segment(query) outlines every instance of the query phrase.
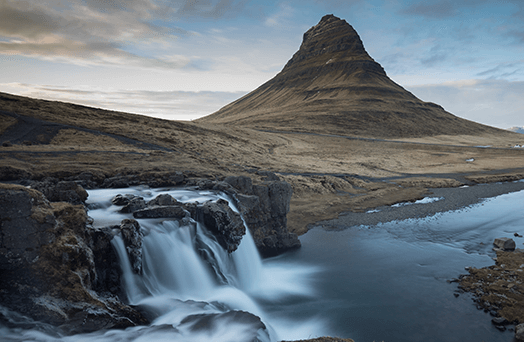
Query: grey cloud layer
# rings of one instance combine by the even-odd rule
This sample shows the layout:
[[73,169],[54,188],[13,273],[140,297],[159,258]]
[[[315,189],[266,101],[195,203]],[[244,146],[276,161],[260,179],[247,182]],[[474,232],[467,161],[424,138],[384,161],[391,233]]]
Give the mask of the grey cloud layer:
[[501,128],[508,128],[514,126],[524,126],[524,99],[521,95],[524,91],[524,82],[520,81],[492,80],[470,80],[472,81],[455,82],[444,84],[414,86],[408,87],[414,94],[423,100],[438,103],[451,113],[467,119]]
[[[181,35],[192,34],[171,24],[163,25],[158,19],[177,12],[179,16],[191,15],[218,16],[223,12],[230,11],[242,4],[231,1],[192,1],[114,0],[110,1],[94,0],[85,1],[77,0],[64,2],[59,0],[44,0],[36,2],[0,0],[0,54],[16,55],[17,54],[74,63],[103,64],[117,64],[161,68],[180,68],[188,65],[190,61],[183,58],[146,56],[150,43],[171,44]],[[132,45],[133,53],[126,48]]]

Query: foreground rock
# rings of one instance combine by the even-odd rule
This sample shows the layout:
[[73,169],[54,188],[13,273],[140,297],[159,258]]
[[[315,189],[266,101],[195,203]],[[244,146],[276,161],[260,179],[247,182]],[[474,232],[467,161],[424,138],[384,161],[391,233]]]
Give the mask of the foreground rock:
[[196,216],[198,221],[203,223],[215,236],[222,247],[229,253],[235,251],[238,247],[243,237],[246,233],[245,226],[240,215],[232,210],[229,206],[227,201],[223,200],[218,200],[216,203],[212,202],[206,203],[202,206],[198,206],[196,210]]
[[245,221],[251,232],[256,245],[260,253],[264,256],[268,256],[275,255],[287,250],[300,247],[300,242],[297,235],[293,233],[289,233],[287,226],[287,214],[290,208],[290,202],[292,194],[292,188],[287,182],[279,181],[268,181],[263,184],[253,184],[249,177],[241,176],[234,176],[225,178],[224,182],[231,185],[235,190],[234,197],[238,204],[239,209]]
[[505,251],[511,251],[515,250],[516,246],[515,242],[513,239],[509,238],[496,238],[493,243],[496,247],[498,249]]
[[50,203],[41,192],[16,185],[0,184],[0,230],[2,238],[0,242],[0,268],[2,275],[0,279],[0,305],[39,321],[59,326],[63,333],[77,333],[112,328],[121,328],[147,323],[146,319],[136,310],[124,304],[117,295],[118,286],[111,286],[111,279],[119,283],[118,276],[106,268],[113,266],[116,259],[110,248],[111,232],[91,229],[85,224],[88,220],[84,207],[63,202]]
[[496,326],[501,330],[505,330],[505,325],[510,324],[524,324],[524,250],[518,249],[514,251],[497,250],[496,264],[488,267],[478,269],[473,267],[467,268],[469,274],[461,276],[459,282],[459,289],[472,293],[475,299],[478,308],[488,312],[495,317],[492,322]]
[[524,324],[520,324],[516,326],[515,331],[515,338],[519,341],[524,341]]

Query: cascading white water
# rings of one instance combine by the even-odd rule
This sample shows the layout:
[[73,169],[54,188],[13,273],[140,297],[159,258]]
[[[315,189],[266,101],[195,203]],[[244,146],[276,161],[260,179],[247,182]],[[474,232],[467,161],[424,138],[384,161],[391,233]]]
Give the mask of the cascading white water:
[[[270,319],[258,301],[270,302],[289,295],[308,296],[313,294],[307,278],[315,272],[313,268],[287,267],[280,265],[264,266],[248,229],[239,247],[235,252],[228,254],[202,224],[191,220],[181,224],[176,220],[143,219],[138,221],[145,232],[142,249],[143,274],[139,276],[133,273],[122,239],[117,236],[114,240],[114,245],[120,256],[126,293],[131,304],[139,306],[156,316],[151,326],[167,324],[175,328],[184,340],[193,340],[199,336],[194,331],[188,332],[184,320],[195,315],[223,315],[228,312],[247,312],[261,318],[267,330],[262,329],[251,321],[242,324],[243,319],[232,322],[229,316],[219,317],[215,327],[228,323],[227,341],[241,341],[257,339],[261,341],[272,340],[288,335],[283,331],[275,331]],[[118,223],[127,216],[117,212],[119,208],[110,204],[110,199],[118,193],[129,193],[143,197],[147,201],[162,193],[167,193],[181,202],[196,202],[215,201],[221,198],[227,200],[233,210],[238,211],[232,200],[223,194],[206,191],[176,190],[155,190],[134,188],[123,191],[109,190],[96,190],[90,191],[89,203],[97,203],[98,209],[90,210],[89,215],[94,218],[94,226],[105,226]],[[210,329],[206,332],[215,341],[221,341],[225,332],[220,329]],[[286,323],[280,319],[279,330],[285,330]],[[238,329],[233,338],[230,334],[234,326]]]
[[[219,245],[213,235],[201,224],[191,220],[149,219],[138,219],[144,234],[142,249],[142,276],[133,272],[122,238],[117,235],[113,240],[113,244],[118,253],[123,273],[123,285],[130,304],[136,305],[146,312],[152,321],[151,325],[130,328],[123,330],[112,330],[62,337],[52,336],[53,327],[45,328],[50,334],[34,330],[13,330],[0,326],[0,336],[7,341],[64,341],[68,342],[87,341],[107,342],[120,341],[175,341],[179,342],[222,341],[229,342],[295,340],[324,335],[326,324],[324,320],[317,317],[296,320],[292,307],[288,308],[286,303],[307,302],[314,299],[312,277],[320,271],[314,267],[275,258],[262,261],[248,229],[237,250],[230,255]],[[87,202],[90,208],[88,215],[94,219],[93,225],[100,228],[119,224],[124,218],[132,218],[131,214],[119,213],[121,207],[112,205],[111,200],[116,194],[131,194],[143,197],[146,202],[161,194],[168,193],[180,202],[201,203],[225,198],[232,209],[238,212],[230,198],[220,193],[182,189],[154,189],[138,188],[90,190]]]

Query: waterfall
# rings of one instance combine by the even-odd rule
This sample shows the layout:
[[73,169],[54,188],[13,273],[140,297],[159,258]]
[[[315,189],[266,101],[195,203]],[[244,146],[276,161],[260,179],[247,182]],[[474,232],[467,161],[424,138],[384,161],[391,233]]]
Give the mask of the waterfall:
[[[276,258],[262,261],[248,229],[237,250],[230,254],[226,252],[204,225],[189,219],[180,220],[162,219],[137,219],[144,234],[142,242],[142,275],[134,274],[122,236],[116,235],[112,242],[120,261],[124,291],[130,304],[139,307],[151,320],[151,324],[122,330],[113,330],[63,337],[60,341],[164,341],[226,341],[231,342],[292,340],[318,336],[326,325],[322,319],[314,318],[297,320],[285,305],[287,299],[293,305],[297,300],[308,301],[315,295],[311,285],[313,275],[319,273],[317,268]],[[94,227],[105,227],[119,224],[124,218],[132,218],[131,214],[119,213],[120,207],[112,204],[111,199],[118,194],[131,194],[143,197],[146,202],[165,192],[183,203],[201,203],[226,199],[233,210],[238,211],[230,197],[220,193],[183,189],[153,189],[136,187],[125,189],[109,189],[89,190],[88,215],[92,218]],[[23,341],[33,334],[38,334],[38,341],[58,341],[55,337],[31,331],[17,332],[0,327],[0,332],[13,341]]]
[[[133,272],[122,237],[116,235],[112,243],[118,254],[123,272],[124,289],[130,304],[141,307],[155,317],[152,326],[167,324],[174,326],[182,335],[188,317],[206,317],[218,317],[216,322],[228,321],[231,326],[230,317],[226,313],[234,312],[238,315],[243,315],[248,324],[235,323],[238,329],[237,335],[264,341],[276,340],[276,336],[268,324],[255,321],[257,316],[264,321],[265,312],[249,295],[254,292],[262,271],[262,262],[248,230],[237,251],[231,254],[227,253],[203,224],[192,220],[146,219],[138,221],[145,234],[142,244],[142,274],[138,275]],[[217,200],[221,198],[228,200],[232,209],[238,212],[230,198],[222,194],[181,190],[173,190],[167,192],[181,202],[201,202]],[[97,224],[97,218],[102,218],[105,224],[115,208],[108,204],[102,204],[110,198],[94,194],[101,208],[89,212]],[[213,329],[210,323],[206,334],[211,334],[214,340],[220,340],[222,331]],[[154,191],[137,192],[147,200],[158,194]],[[120,214],[115,217],[121,219]]]

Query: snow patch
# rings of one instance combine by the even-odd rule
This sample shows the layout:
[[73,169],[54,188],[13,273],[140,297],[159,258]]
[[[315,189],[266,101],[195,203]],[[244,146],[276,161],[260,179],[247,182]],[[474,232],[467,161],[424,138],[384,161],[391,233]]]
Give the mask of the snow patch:
[[391,206],[393,207],[399,207],[416,204],[426,204],[435,202],[444,199],[444,197],[425,197],[424,199],[418,200],[414,202],[406,202],[398,203]]

